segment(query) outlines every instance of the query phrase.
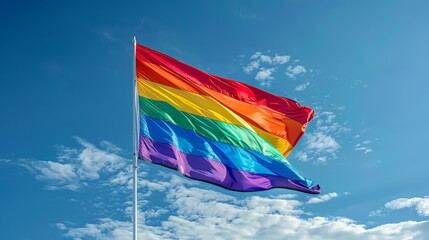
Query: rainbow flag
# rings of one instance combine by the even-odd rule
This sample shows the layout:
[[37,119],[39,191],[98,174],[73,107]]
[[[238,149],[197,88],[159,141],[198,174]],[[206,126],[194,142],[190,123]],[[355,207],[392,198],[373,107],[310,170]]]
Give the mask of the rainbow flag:
[[138,158],[144,160],[178,170],[187,177],[215,184],[228,189],[239,191],[255,191],[273,188],[286,188],[314,194],[321,193],[318,185],[313,187],[313,181],[306,179],[294,170],[286,158],[303,134],[308,123],[312,118],[314,113],[312,109],[302,106],[290,99],[274,95],[243,83],[208,74],[163,54],[137,44],[136,49],[136,76],[137,82],[140,125]]

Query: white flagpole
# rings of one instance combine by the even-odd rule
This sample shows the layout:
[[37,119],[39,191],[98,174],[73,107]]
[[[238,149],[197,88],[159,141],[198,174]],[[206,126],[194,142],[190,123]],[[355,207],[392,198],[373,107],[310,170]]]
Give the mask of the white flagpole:
[[137,187],[138,181],[137,177],[138,171],[138,166],[139,136],[139,123],[138,118],[139,114],[138,101],[137,102],[138,96],[137,90],[136,69],[136,38],[134,35],[133,42],[134,57],[133,61],[134,65],[133,72],[133,91],[134,95],[133,114],[133,146],[134,150],[133,159],[133,240],[137,240],[137,234],[138,236],[137,227],[137,218],[138,214],[137,209],[138,211],[137,204],[138,206],[137,197]]

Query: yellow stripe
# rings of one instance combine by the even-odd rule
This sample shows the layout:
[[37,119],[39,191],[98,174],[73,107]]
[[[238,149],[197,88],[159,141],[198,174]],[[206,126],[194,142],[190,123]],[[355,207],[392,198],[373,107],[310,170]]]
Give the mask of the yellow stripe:
[[144,80],[139,78],[138,81],[138,90],[139,96],[141,96],[154,100],[166,102],[173,106],[180,111],[185,112],[207,118],[232,124],[239,126],[245,127],[255,132],[274,146],[283,156],[287,156],[293,148],[291,144],[285,139],[267,132],[249,123],[232,111],[218,102],[209,97],[177,89],[153,82]]

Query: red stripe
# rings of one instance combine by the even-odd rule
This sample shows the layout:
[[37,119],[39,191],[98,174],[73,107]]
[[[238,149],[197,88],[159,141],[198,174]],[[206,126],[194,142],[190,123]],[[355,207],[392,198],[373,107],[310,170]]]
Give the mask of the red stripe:
[[[220,77],[209,74],[181,62],[161,53],[137,44],[136,53],[137,62],[149,62],[171,70],[184,77],[192,82],[206,87],[246,103],[268,108],[284,114],[289,118],[301,123],[302,124],[306,124],[313,118],[314,112],[311,108],[305,107],[290,99],[272,94],[262,90],[243,83]],[[138,66],[137,68],[137,76],[139,76]]]

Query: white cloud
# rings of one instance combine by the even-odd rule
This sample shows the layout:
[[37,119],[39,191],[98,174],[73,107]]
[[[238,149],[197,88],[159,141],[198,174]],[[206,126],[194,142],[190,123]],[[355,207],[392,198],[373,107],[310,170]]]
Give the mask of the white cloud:
[[319,131],[321,132],[316,132],[312,134],[308,134],[308,137],[306,138],[306,142],[308,149],[309,149],[316,152],[317,153],[325,152],[330,153],[336,153],[340,146],[336,139],[331,136],[326,134],[326,133]]
[[312,160],[317,163],[326,164],[328,160],[337,157],[337,153],[341,147],[341,146],[337,139],[341,136],[341,134],[347,133],[351,130],[336,122],[335,121],[336,116],[333,112],[327,111],[323,111],[318,114],[315,117],[316,124],[315,129],[311,132],[307,132],[304,136],[304,143],[303,150],[296,153],[295,157],[302,162],[306,162]]
[[279,55],[275,54],[275,55],[272,59],[274,64],[276,64],[281,65],[286,63],[289,62],[290,58],[290,56],[286,55]]
[[321,156],[317,158],[317,162],[323,164],[325,164],[327,161],[327,157],[325,156]]
[[[399,239],[410,240],[426,240],[429,234],[429,221],[408,221],[382,225],[372,228],[357,223],[350,219],[340,217],[334,218],[317,217],[306,219],[291,215],[266,215],[239,209],[235,206],[227,206],[228,215],[224,217],[214,215],[203,219],[188,219],[181,216],[171,216],[160,226],[151,226],[140,224],[138,230],[140,239],[150,239],[154,240],[169,239],[212,239],[216,240],[249,239],[277,239],[316,240],[333,239],[366,240],[370,239],[385,240],[395,240]],[[120,221],[107,218],[102,218],[98,224],[88,224],[80,228],[69,228],[65,235],[76,240],[85,239],[114,240],[132,239],[132,223]]]
[[369,145],[371,142],[370,140],[366,140],[361,143],[356,144],[355,146],[355,150],[357,151],[361,151],[365,154],[367,154],[374,151],[373,150]]
[[317,121],[317,125],[320,127],[322,127],[323,124],[332,123],[336,116],[335,115],[333,112],[325,111],[326,112],[321,112],[321,114],[319,115],[326,117],[324,118],[319,118]]
[[378,210],[371,211],[369,214],[369,217],[377,217],[384,216],[384,212],[380,209],[376,209]]
[[57,160],[60,162],[66,162],[72,160],[73,156],[77,155],[78,153],[77,149],[68,147],[63,145],[57,145],[55,147],[57,151]]
[[75,169],[73,165],[69,164],[63,164],[55,162],[47,161],[41,161],[34,165],[34,166],[40,173],[37,177],[48,180],[69,180],[74,179],[76,178]]
[[308,154],[305,152],[297,152],[295,156],[297,159],[303,162],[306,162],[310,160]]
[[75,138],[82,147],[83,148],[71,148],[63,146],[56,146],[59,153],[57,157],[57,161],[47,161],[27,159],[21,159],[17,164],[26,168],[34,175],[36,179],[45,183],[46,184],[45,189],[50,190],[55,190],[66,189],[75,191],[86,184],[90,181],[99,179],[101,173],[113,173],[124,167],[127,161],[122,157],[114,153],[122,150],[110,143],[103,141],[101,145],[105,146],[105,150],[100,149],[89,143],[81,138],[77,137]]
[[274,73],[276,69],[275,68],[271,68],[265,69],[263,68],[256,74],[255,79],[260,82],[261,85],[269,87],[271,83],[270,79],[271,80],[273,80],[272,74]]
[[258,59],[262,54],[261,52],[255,52],[250,58],[250,60]]
[[288,72],[292,73],[296,75],[297,74],[305,73],[306,71],[305,67],[300,65],[298,65],[292,68],[290,65],[288,68]]
[[62,230],[66,230],[67,228],[65,224],[61,223],[56,223],[55,225],[58,229]]
[[258,72],[255,78],[256,80],[260,81],[264,81],[268,79],[273,79],[272,75],[275,70],[274,68],[271,68],[267,69],[263,69]]
[[304,66],[300,65],[298,65],[294,67],[290,66],[288,66],[287,71],[285,73],[287,76],[293,79],[295,79],[296,75],[302,74],[307,72]]
[[429,196],[428,196],[421,198],[422,197],[406,198],[402,198],[396,199],[386,203],[385,207],[392,210],[396,210],[406,208],[414,208],[419,215],[424,216],[429,216]]
[[333,193],[330,193],[315,197],[311,197],[307,202],[307,204],[313,204],[322,203],[330,200],[339,196],[338,195],[336,192],[331,192]]
[[44,189],[51,190],[57,190],[61,189],[76,190],[79,188],[78,179],[76,172],[75,166],[71,164],[65,164],[49,161],[25,160],[20,161],[20,165],[26,168],[36,176],[34,177],[40,181],[43,181],[49,184]]
[[355,150],[357,151],[361,151],[365,154],[367,154],[373,151],[370,147],[364,146],[362,147],[356,147]]
[[300,84],[295,87],[295,91],[304,91],[310,84],[310,82],[308,82]]
[[246,67],[243,67],[243,71],[247,74],[250,74],[253,70],[258,69],[260,65],[259,61],[254,61],[250,62]]
[[[116,153],[105,150],[101,150],[97,148],[93,145],[80,138],[76,138],[77,140],[84,148],[77,157],[78,162],[77,164],[79,167],[77,171],[81,180],[87,179],[94,180],[100,177],[99,172],[113,172],[123,167],[125,163],[125,159],[116,154]],[[109,148],[113,148],[110,145]],[[117,151],[117,148],[114,149]]]
[[264,63],[272,64],[272,62],[271,57],[270,57],[266,55],[261,55],[260,58],[261,62],[266,62]]
[[[149,209],[140,213],[138,230],[140,239],[260,239],[295,239],[299,240],[310,239],[349,239],[353,240],[362,239],[426,239],[429,235],[429,221],[408,221],[390,224],[386,224],[370,228],[362,224],[357,223],[351,219],[342,217],[328,217],[316,216],[312,217],[302,209],[303,204],[291,195],[282,198],[282,195],[269,197],[252,196],[241,199],[236,197],[209,190],[186,186],[182,183],[176,185],[172,183],[163,193],[165,197],[158,198],[167,201],[169,208],[153,210]],[[116,240],[130,238],[132,234],[132,222],[115,220],[110,218],[101,218],[96,223],[86,224],[80,227],[69,223],[60,223],[56,226],[64,232],[65,236],[75,239],[107,239]],[[330,193],[308,202],[317,203],[327,201],[337,196],[337,193]],[[169,216],[157,223],[151,221],[151,218],[157,218],[161,215]]]

